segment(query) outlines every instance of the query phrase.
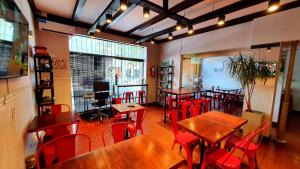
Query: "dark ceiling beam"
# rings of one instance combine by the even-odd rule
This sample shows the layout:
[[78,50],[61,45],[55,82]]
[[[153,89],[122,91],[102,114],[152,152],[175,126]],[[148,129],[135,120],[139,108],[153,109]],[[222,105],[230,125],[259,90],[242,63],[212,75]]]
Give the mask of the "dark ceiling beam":
[[[234,19],[226,21],[226,23],[222,26],[218,26],[217,24],[202,28],[195,30],[194,31],[193,35],[189,35],[188,33],[181,34],[173,37],[173,40],[184,38],[212,31],[228,27],[244,23],[249,22],[257,18],[269,15],[280,12],[288,10],[295,8],[300,7],[300,1],[296,1],[283,5],[281,5],[279,9],[276,11],[272,13],[267,12],[267,10],[265,10],[251,14],[247,15]],[[158,43],[162,43],[170,41],[167,39],[161,39],[163,40],[159,40],[155,41]]]
[[80,14],[86,2],[86,0],[76,0],[76,3],[73,11],[72,18],[75,22],[78,22],[79,20]]
[[97,24],[98,25],[99,23],[99,25],[103,23],[105,23],[106,14],[108,13],[112,14],[113,11],[118,11],[119,9],[120,4],[120,0],[112,0],[109,4],[98,17],[92,25],[90,29],[89,28],[88,32],[95,32]]
[[168,9],[169,7],[168,8],[169,4],[169,0],[163,0],[163,7],[164,9]]
[[39,13],[39,11],[36,7],[35,2],[34,4],[34,0],[28,0],[28,2],[32,12],[33,12],[34,15]]
[[[38,19],[41,20],[39,19],[55,22],[62,24],[68,25],[71,26],[82,27],[80,28],[90,29],[92,25],[87,23],[79,22],[75,22],[71,19],[66,18],[50,14],[47,14],[47,17],[39,16],[37,16]],[[136,40],[137,39],[141,38],[141,36],[133,35],[129,35],[123,32],[111,29],[107,29],[103,31],[103,32],[112,34],[128,38]]]
[[[223,15],[238,11],[244,9],[261,3],[266,1],[268,0],[241,0],[243,1],[239,1],[232,4],[216,10],[197,17],[191,20],[191,24],[189,25],[193,25],[213,19],[223,14]],[[139,41],[142,42],[152,39],[158,36],[159,36],[175,31],[175,26],[174,26],[167,28],[158,32],[148,35],[140,39]],[[184,25],[184,27],[190,26],[188,25]]]
[[[136,31],[145,29],[146,28],[159,22],[167,18],[166,16],[162,15],[158,15],[153,18],[137,26],[126,32],[127,34],[131,34]],[[184,0],[184,1],[180,3],[169,9],[172,12],[177,13],[193,6],[203,1],[204,0]]]
[[[138,5],[143,7],[149,8],[150,10],[160,14],[160,15],[164,15],[166,17],[170,18],[179,22],[184,25],[190,24],[190,20],[186,18],[185,17],[173,12],[158,5],[150,1],[146,0],[129,0],[130,2]],[[138,4],[137,3],[138,1]]]
[[119,10],[114,14],[112,19],[112,23],[108,24],[109,23],[105,23],[102,27],[101,25],[101,30],[104,30],[112,26],[120,20],[134,9],[134,8],[138,5],[134,4],[129,3],[128,6],[127,10],[125,11]]

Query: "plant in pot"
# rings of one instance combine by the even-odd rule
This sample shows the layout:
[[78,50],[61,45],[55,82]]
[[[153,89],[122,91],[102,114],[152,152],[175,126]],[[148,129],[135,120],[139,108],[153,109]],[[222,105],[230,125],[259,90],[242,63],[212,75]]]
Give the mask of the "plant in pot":
[[238,81],[239,81],[245,93],[244,99],[245,101],[246,106],[246,110],[242,112],[242,118],[248,119],[248,123],[244,126],[243,131],[244,135],[251,131],[255,129],[263,122],[264,118],[264,114],[263,112],[255,111],[252,109],[251,101],[252,103],[252,97],[255,87],[257,80],[259,79],[263,81],[263,84],[265,84],[267,80],[271,75],[271,72],[268,67],[266,63],[267,62],[255,62],[254,58],[250,56],[246,55],[244,55],[240,53],[239,56],[229,58],[229,62],[228,66],[230,75]]

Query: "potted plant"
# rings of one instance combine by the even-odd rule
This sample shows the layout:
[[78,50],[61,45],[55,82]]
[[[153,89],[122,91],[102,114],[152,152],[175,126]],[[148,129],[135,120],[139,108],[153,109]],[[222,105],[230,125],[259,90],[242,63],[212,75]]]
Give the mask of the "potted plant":
[[234,78],[239,81],[245,93],[244,99],[246,104],[246,109],[242,114],[242,118],[248,119],[248,123],[244,126],[243,131],[244,135],[251,131],[255,129],[263,122],[264,118],[264,113],[262,112],[253,110],[251,104],[252,100],[251,100],[257,80],[259,79],[263,81],[263,84],[265,84],[267,79],[271,76],[271,72],[268,67],[266,63],[267,62],[255,62],[254,58],[250,56],[244,55],[243,56],[240,52],[239,56],[229,58],[230,61],[228,65],[230,75]]

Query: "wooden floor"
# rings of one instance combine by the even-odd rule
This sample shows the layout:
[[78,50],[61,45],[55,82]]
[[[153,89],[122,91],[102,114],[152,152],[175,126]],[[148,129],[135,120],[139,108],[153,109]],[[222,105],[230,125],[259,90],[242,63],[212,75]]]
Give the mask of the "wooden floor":
[[[295,117],[289,118],[289,122],[287,128],[287,137],[288,143],[286,146],[282,146],[275,144],[272,140],[267,143],[263,143],[259,149],[257,156],[258,160],[259,168],[264,169],[300,169],[300,126],[299,124],[300,120],[300,116],[295,115]],[[147,108],[147,115],[144,122],[144,132],[154,139],[159,141],[171,150],[171,147],[173,139],[173,135],[169,125],[163,125],[161,120],[163,111],[161,107],[151,106]],[[103,147],[103,143],[101,138],[101,134],[104,128],[108,127],[111,123],[111,119],[103,123],[82,121],[80,123],[78,132],[86,134],[91,137],[92,143],[92,150],[97,149]],[[195,149],[193,156],[193,163],[199,163],[199,149]],[[105,139],[108,144],[112,144],[112,139],[110,135],[106,133]],[[247,160],[244,160],[243,168],[247,168]],[[179,149],[177,145],[174,151],[179,153]],[[183,150],[180,154],[185,158],[185,154]],[[186,168],[184,165],[182,168]]]

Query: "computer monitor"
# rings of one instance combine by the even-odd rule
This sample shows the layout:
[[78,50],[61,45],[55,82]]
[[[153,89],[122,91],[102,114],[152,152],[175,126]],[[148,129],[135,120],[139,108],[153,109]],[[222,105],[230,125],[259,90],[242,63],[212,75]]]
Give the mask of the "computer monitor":
[[93,83],[94,91],[94,92],[109,91],[110,90],[109,86],[109,82],[95,82]]

